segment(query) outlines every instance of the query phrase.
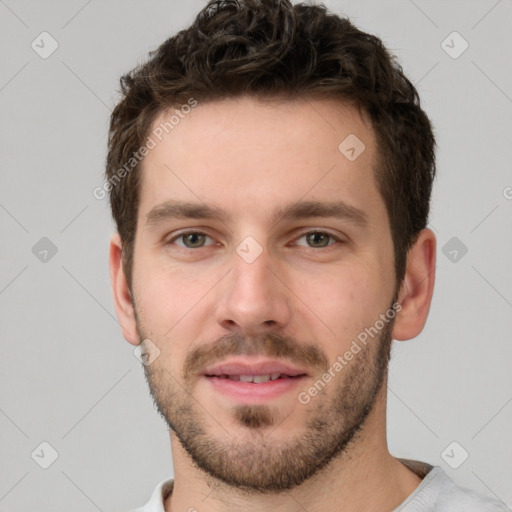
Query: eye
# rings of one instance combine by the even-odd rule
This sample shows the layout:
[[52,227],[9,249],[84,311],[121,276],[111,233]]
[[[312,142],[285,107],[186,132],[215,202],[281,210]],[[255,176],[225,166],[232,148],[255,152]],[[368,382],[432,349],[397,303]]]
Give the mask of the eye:
[[[302,234],[296,241],[305,238],[309,248],[322,248],[327,247],[333,245],[337,242],[341,242],[342,240],[330,233],[323,231],[317,231],[310,231]],[[329,239],[331,239],[332,243],[329,243]],[[297,245],[305,245],[303,244],[297,243]]]
[[[180,247],[187,249],[196,249],[204,247],[208,245],[214,245],[211,243],[206,245],[204,240],[209,239],[213,241],[207,234],[197,231],[189,231],[187,232],[183,232],[172,238],[167,242],[167,245],[172,245],[174,244]],[[176,243],[178,240],[183,242],[182,244]]]

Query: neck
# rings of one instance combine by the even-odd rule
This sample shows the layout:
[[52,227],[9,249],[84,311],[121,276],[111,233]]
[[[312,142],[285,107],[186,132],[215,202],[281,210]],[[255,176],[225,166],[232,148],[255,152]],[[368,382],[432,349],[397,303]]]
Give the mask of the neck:
[[[175,435],[171,431],[171,444],[175,474],[173,491],[164,504],[166,512],[174,512],[187,510],[205,512],[224,512],[261,511],[296,512],[297,508],[315,512],[380,512],[396,508],[414,491],[421,481],[419,477],[389,453],[386,438],[385,394],[379,393],[379,397],[365,423],[343,454],[331,461],[328,466],[300,485],[287,492],[275,494],[252,494],[230,487],[206,474],[195,466]],[[380,391],[388,389],[385,384]]]

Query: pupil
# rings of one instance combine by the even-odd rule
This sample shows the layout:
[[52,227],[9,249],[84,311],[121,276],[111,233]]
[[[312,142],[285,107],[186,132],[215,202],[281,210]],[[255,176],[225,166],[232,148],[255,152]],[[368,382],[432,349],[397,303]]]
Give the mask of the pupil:
[[[327,241],[327,236],[323,233],[315,233],[308,235],[308,242],[314,241],[313,242],[313,244],[315,244],[319,241],[317,237],[323,237],[324,241]],[[320,244],[322,247],[326,245],[325,243],[323,244],[322,244],[320,239]]]
[[[193,233],[193,234],[186,235],[186,238],[187,242],[191,242],[189,245],[195,246],[198,242],[198,237],[199,239],[204,235],[201,235],[197,233]],[[200,242],[202,240],[199,240],[199,245],[201,245]]]

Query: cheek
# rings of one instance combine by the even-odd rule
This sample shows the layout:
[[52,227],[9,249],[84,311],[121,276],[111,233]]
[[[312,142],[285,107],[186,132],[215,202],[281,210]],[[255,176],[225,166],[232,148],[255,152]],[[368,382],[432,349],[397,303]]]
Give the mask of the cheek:
[[143,326],[165,353],[166,366],[178,368],[191,348],[205,341],[211,341],[205,334],[214,325],[215,310],[211,292],[222,277],[222,272],[216,272],[212,269],[203,271],[191,271],[188,267],[178,268],[153,262],[144,266],[137,275],[137,282],[142,284],[138,288],[139,292],[136,296],[138,313]]
[[302,280],[302,288],[305,294],[304,303],[311,308],[323,325],[328,327],[337,346],[349,344],[353,338],[366,327],[373,324],[387,304],[384,304],[386,295],[382,293],[385,284],[380,280],[375,271],[362,265],[343,268],[331,269],[324,275],[316,274]]
[[201,296],[200,290],[201,284],[196,280],[185,277],[179,272],[148,265],[142,271],[134,274],[134,287],[136,291],[136,304],[140,318],[145,327],[149,329],[159,338],[172,336],[180,322],[197,303]]
[[139,285],[138,290],[144,301],[150,305],[154,313],[158,313],[173,317],[182,315],[191,307],[191,303],[196,302],[201,298],[212,276],[205,272],[197,269],[197,265],[181,262],[173,261],[163,247],[141,247],[138,254],[137,265],[134,270],[134,278]]
[[136,296],[137,313],[145,335],[156,345],[160,351],[159,356],[153,364],[153,368],[162,370],[166,374],[173,375],[176,379],[181,380],[182,365],[188,351],[194,340],[200,338],[198,323],[194,321],[194,305],[198,300],[193,290],[183,284],[181,280],[174,278],[167,273],[161,272],[147,272],[138,276],[143,285]]

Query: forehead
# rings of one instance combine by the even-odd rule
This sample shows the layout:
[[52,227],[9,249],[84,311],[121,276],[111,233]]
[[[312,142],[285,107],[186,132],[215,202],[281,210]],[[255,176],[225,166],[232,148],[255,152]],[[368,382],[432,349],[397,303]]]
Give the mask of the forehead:
[[365,211],[368,216],[386,217],[383,201],[377,189],[374,173],[376,162],[376,144],[370,122],[356,108],[334,99],[272,101],[244,97],[209,102],[178,112],[173,110],[161,113],[154,121],[149,134],[155,144],[143,160],[140,199],[139,216],[146,216],[154,206],[170,200],[206,203],[210,207],[232,213],[234,218],[251,214],[262,218],[267,213],[269,223],[275,216],[273,205],[285,206],[302,200],[317,201],[343,201],[348,205]]

